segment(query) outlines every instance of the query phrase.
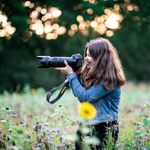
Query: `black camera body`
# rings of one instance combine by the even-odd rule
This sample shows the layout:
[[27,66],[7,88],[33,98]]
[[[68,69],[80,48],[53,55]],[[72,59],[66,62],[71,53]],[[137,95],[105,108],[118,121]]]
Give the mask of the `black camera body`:
[[38,67],[41,68],[46,68],[55,67],[53,68],[60,67],[65,67],[64,60],[66,60],[68,64],[72,67],[74,71],[76,71],[82,66],[83,58],[82,60],[82,55],[80,54],[75,54],[70,57],[58,57],[42,56],[37,56],[37,59],[40,59],[40,64],[42,64]]

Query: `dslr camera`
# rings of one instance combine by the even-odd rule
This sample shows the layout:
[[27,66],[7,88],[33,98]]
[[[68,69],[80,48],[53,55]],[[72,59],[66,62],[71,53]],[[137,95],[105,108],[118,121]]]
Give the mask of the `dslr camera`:
[[46,68],[55,67],[53,68],[58,67],[65,67],[64,60],[66,60],[68,64],[72,67],[74,71],[76,71],[82,66],[83,58],[82,60],[82,55],[80,54],[75,54],[70,57],[59,57],[43,56],[37,56],[37,59],[41,60],[40,61],[40,66],[37,67],[40,68]]

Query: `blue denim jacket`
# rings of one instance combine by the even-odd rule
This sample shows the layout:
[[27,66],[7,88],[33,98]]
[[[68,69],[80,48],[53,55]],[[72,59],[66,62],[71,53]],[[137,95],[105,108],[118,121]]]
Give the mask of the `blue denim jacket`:
[[114,89],[109,90],[104,87],[102,83],[101,83],[98,85],[94,85],[90,87],[87,89],[81,84],[78,78],[75,73],[73,73],[67,76],[69,83],[75,97],[77,97],[80,102],[88,102],[92,104],[93,104],[96,109],[97,113],[95,118],[91,120],[90,119],[90,123],[95,124],[103,122],[116,121],[118,120],[118,104],[119,106],[121,92],[120,87],[117,87]]

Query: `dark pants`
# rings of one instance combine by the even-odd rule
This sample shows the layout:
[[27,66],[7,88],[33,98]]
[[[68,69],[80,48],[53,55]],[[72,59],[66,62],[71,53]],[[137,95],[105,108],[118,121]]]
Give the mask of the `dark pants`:
[[[113,148],[113,145],[114,147],[117,140],[119,131],[118,123],[115,121],[107,123],[101,123],[94,125],[88,126],[89,130],[90,128],[90,133],[87,135],[85,136],[91,136],[91,137],[93,136],[98,138],[99,140],[99,145],[89,145],[91,149],[92,150],[104,150],[104,146],[105,147],[108,145],[106,144],[111,144]],[[80,129],[82,125],[80,125],[78,131],[77,129],[77,133],[76,133],[78,137],[78,139],[75,144],[75,149],[78,150],[83,150],[82,147],[82,137],[83,139],[85,135],[82,134]]]

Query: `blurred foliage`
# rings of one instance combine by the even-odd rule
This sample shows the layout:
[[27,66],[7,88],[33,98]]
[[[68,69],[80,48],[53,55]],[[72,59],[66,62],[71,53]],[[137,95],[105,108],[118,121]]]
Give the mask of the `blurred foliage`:
[[[14,91],[20,91],[25,84],[30,84],[31,87],[38,87],[43,86],[47,90],[59,84],[65,78],[63,75],[52,69],[38,69],[37,66],[38,66],[36,58],[37,55],[66,56],[70,56],[75,53],[79,53],[83,54],[84,45],[91,39],[96,37],[103,36],[94,32],[91,27],[89,36],[83,36],[81,33],[77,32],[74,36],[70,37],[66,34],[60,36],[55,40],[48,40],[44,39],[33,33],[32,37],[28,37],[28,33],[29,27],[28,20],[31,10],[23,6],[24,1],[20,0],[0,0],[0,10],[4,12],[7,16],[12,25],[16,28],[16,32],[9,38],[0,37],[0,61],[1,59],[0,68],[0,81],[1,85],[0,88],[0,92],[5,90]],[[149,81],[150,71],[150,67],[147,65],[150,59],[150,55],[147,54],[150,48],[150,44],[148,40],[150,33],[150,14],[149,12],[150,4],[148,1],[136,0],[129,1],[119,0],[111,0],[105,1],[101,0],[97,1],[97,4],[92,4],[87,1],[77,0],[70,2],[70,0],[60,0],[54,1],[38,0],[30,2],[34,2],[35,6],[40,6],[44,7],[53,6],[59,8],[62,12],[62,14],[57,22],[65,26],[68,30],[73,23],[77,23],[76,17],[82,14],[85,19],[92,20],[95,16],[102,15],[104,12],[105,8],[109,8],[114,6],[116,4],[122,5],[120,12],[124,17],[122,24],[120,29],[116,30],[114,36],[109,38],[114,44],[118,50],[127,76],[127,80],[142,81]],[[125,3],[138,6],[139,11],[128,11],[124,8]],[[92,8],[95,12],[89,16],[86,12],[86,8]]]
[[[18,150],[22,149],[27,150],[36,149],[54,149],[73,150],[76,138],[75,134],[81,120],[82,119],[78,112],[79,104],[78,100],[72,94],[71,90],[67,90],[61,100],[56,103],[52,105],[48,104],[45,98],[46,92],[43,88],[37,89],[31,89],[27,84],[21,93],[15,92],[12,93],[6,92],[0,95],[0,150]],[[149,95],[150,89],[150,85],[143,84],[139,84],[127,83],[123,88],[122,99],[120,107],[119,120],[119,137],[116,145],[118,150],[150,150],[150,112],[149,114],[150,106],[150,99]],[[91,143],[97,144],[97,140],[93,137],[84,136],[84,147]],[[85,136],[89,131],[85,126],[86,125],[86,121],[83,122],[81,130]],[[110,150],[114,149],[110,138],[107,142],[107,150]],[[87,146],[86,148],[82,150],[87,150]]]

